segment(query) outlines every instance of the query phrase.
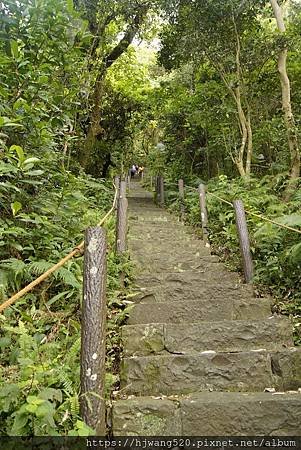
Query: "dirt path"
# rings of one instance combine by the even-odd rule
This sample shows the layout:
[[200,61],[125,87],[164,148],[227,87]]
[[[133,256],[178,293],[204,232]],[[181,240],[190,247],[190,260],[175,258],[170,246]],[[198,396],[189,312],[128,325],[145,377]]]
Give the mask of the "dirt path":
[[238,276],[229,272],[189,230],[174,217],[154,205],[150,194],[143,190],[138,183],[133,183],[129,205],[129,247],[131,255],[137,266],[137,292],[136,303],[131,312],[128,323],[122,330],[125,349],[122,371],[122,394],[113,407],[113,430],[115,435],[199,436],[272,435],[301,435],[301,394],[297,392],[301,385],[301,350],[293,347],[291,324],[289,320],[272,314],[270,299],[254,298],[251,287],[241,284]]

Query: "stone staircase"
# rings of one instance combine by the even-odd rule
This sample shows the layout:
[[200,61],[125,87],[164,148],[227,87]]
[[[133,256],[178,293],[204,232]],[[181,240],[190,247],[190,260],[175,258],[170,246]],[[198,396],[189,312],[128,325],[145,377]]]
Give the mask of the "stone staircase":
[[289,319],[271,314],[271,299],[254,298],[252,288],[242,284],[238,276],[227,271],[210,252],[186,227],[165,211],[154,205],[150,194],[143,190],[138,183],[133,183],[135,188],[129,201],[130,224],[129,247],[131,255],[137,266],[137,295],[127,324],[122,330],[124,349],[119,397],[113,404],[113,435],[118,436],[134,435],[143,436],[172,436],[301,435],[301,349],[293,347],[291,323]]

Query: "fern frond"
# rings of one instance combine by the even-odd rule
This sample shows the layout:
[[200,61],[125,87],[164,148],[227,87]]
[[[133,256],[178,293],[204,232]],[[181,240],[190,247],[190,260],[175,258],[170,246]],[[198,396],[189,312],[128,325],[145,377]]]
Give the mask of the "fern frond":
[[71,286],[75,288],[79,288],[80,286],[80,284],[75,277],[73,273],[69,270],[63,267],[61,267],[55,274],[56,279],[60,279],[66,284]]
[[53,264],[45,260],[40,260],[38,261],[33,261],[29,264],[27,265],[27,269],[30,274],[39,275],[40,275],[47,271]]
[[75,342],[74,342],[69,350],[67,355],[68,361],[74,362],[78,357],[79,355],[81,344],[81,337],[77,338]]
[[70,395],[74,395],[72,381],[69,376],[65,371],[61,370],[58,376],[59,380],[63,386],[64,390]]

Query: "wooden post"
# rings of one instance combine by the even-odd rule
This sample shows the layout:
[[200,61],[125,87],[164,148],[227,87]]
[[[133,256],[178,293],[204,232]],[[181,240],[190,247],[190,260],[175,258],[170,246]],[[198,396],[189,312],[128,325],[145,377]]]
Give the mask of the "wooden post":
[[239,238],[240,246],[241,253],[243,262],[244,276],[246,283],[251,283],[253,276],[253,263],[250,248],[249,237],[244,207],[242,200],[234,200],[233,205],[235,210],[236,220],[236,224]]
[[129,172],[126,178],[127,184],[129,191],[131,188],[131,177],[130,172]]
[[179,179],[178,181],[179,195],[180,205],[180,209],[181,217],[183,218],[185,210],[184,205],[184,183],[183,179]]
[[81,327],[81,372],[80,377],[81,385],[80,408],[82,417],[87,425],[96,430],[96,435],[103,436],[106,434],[104,393],[105,389],[105,352],[106,330],[106,235],[105,230],[99,227],[91,227],[86,230],[85,237],[84,271],[83,290],[82,316]]
[[206,203],[206,192],[205,185],[201,183],[199,186],[198,190],[199,194],[199,201],[201,213],[201,220],[202,226],[203,240],[205,244],[205,245],[209,243],[208,234],[208,217]]
[[157,204],[159,203],[159,199],[160,195],[159,190],[159,176],[157,176],[159,175],[155,176],[155,199]]
[[119,175],[120,176],[115,176],[114,179],[114,184],[116,188],[117,192],[117,197],[115,206],[115,210],[119,209],[118,208],[119,196],[120,184],[121,176]]
[[164,180],[163,176],[159,176],[159,187],[158,185],[159,191],[159,203],[161,207],[164,207],[165,200],[164,197]]
[[150,188],[152,191],[153,187],[153,176],[150,176]]
[[116,253],[118,254],[122,253],[126,251],[126,246],[127,224],[127,210],[128,202],[126,196],[126,182],[121,180],[118,205],[116,225]]

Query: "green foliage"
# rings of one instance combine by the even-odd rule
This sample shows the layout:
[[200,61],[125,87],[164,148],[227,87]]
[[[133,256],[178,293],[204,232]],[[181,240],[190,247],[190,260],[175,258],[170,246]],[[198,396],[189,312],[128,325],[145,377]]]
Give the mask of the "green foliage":
[[[295,335],[296,343],[301,343],[300,328],[301,306],[301,286],[300,281],[301,253],[300,234],[267,222],[249,213],[267,217],[276,222],[301,230],[300,199],[300,187],[289,202],[282,201],[279,192],[281,185],[278,177],[265,177],[260,181],[252,178],[247,186],[241,179],[229,180],[225,175],[218,178],[211,179],[208,184],[207,204],[209,219],[209,236],[213,250],[227,263],[232,270],[241,271],[241,262],[234,210],[230,205],[222,202],[210,193],[231,202],[236,199],[241,199],[247,212],[247,221],[255,267],[255,282],[259,290],[263,293],[269,293],[277,299],[277,306],[279,311],[285,314],[291,314],[295,321]],[[194,179],[195,187],[186,187],[185,198],[186,220],[195,227],[200,227],[201,221],[196,187],[201,180]],[[177,198],[177,193],[169,183],[167,197],[171,203],[171,208],[178,212],[179,206]]]

